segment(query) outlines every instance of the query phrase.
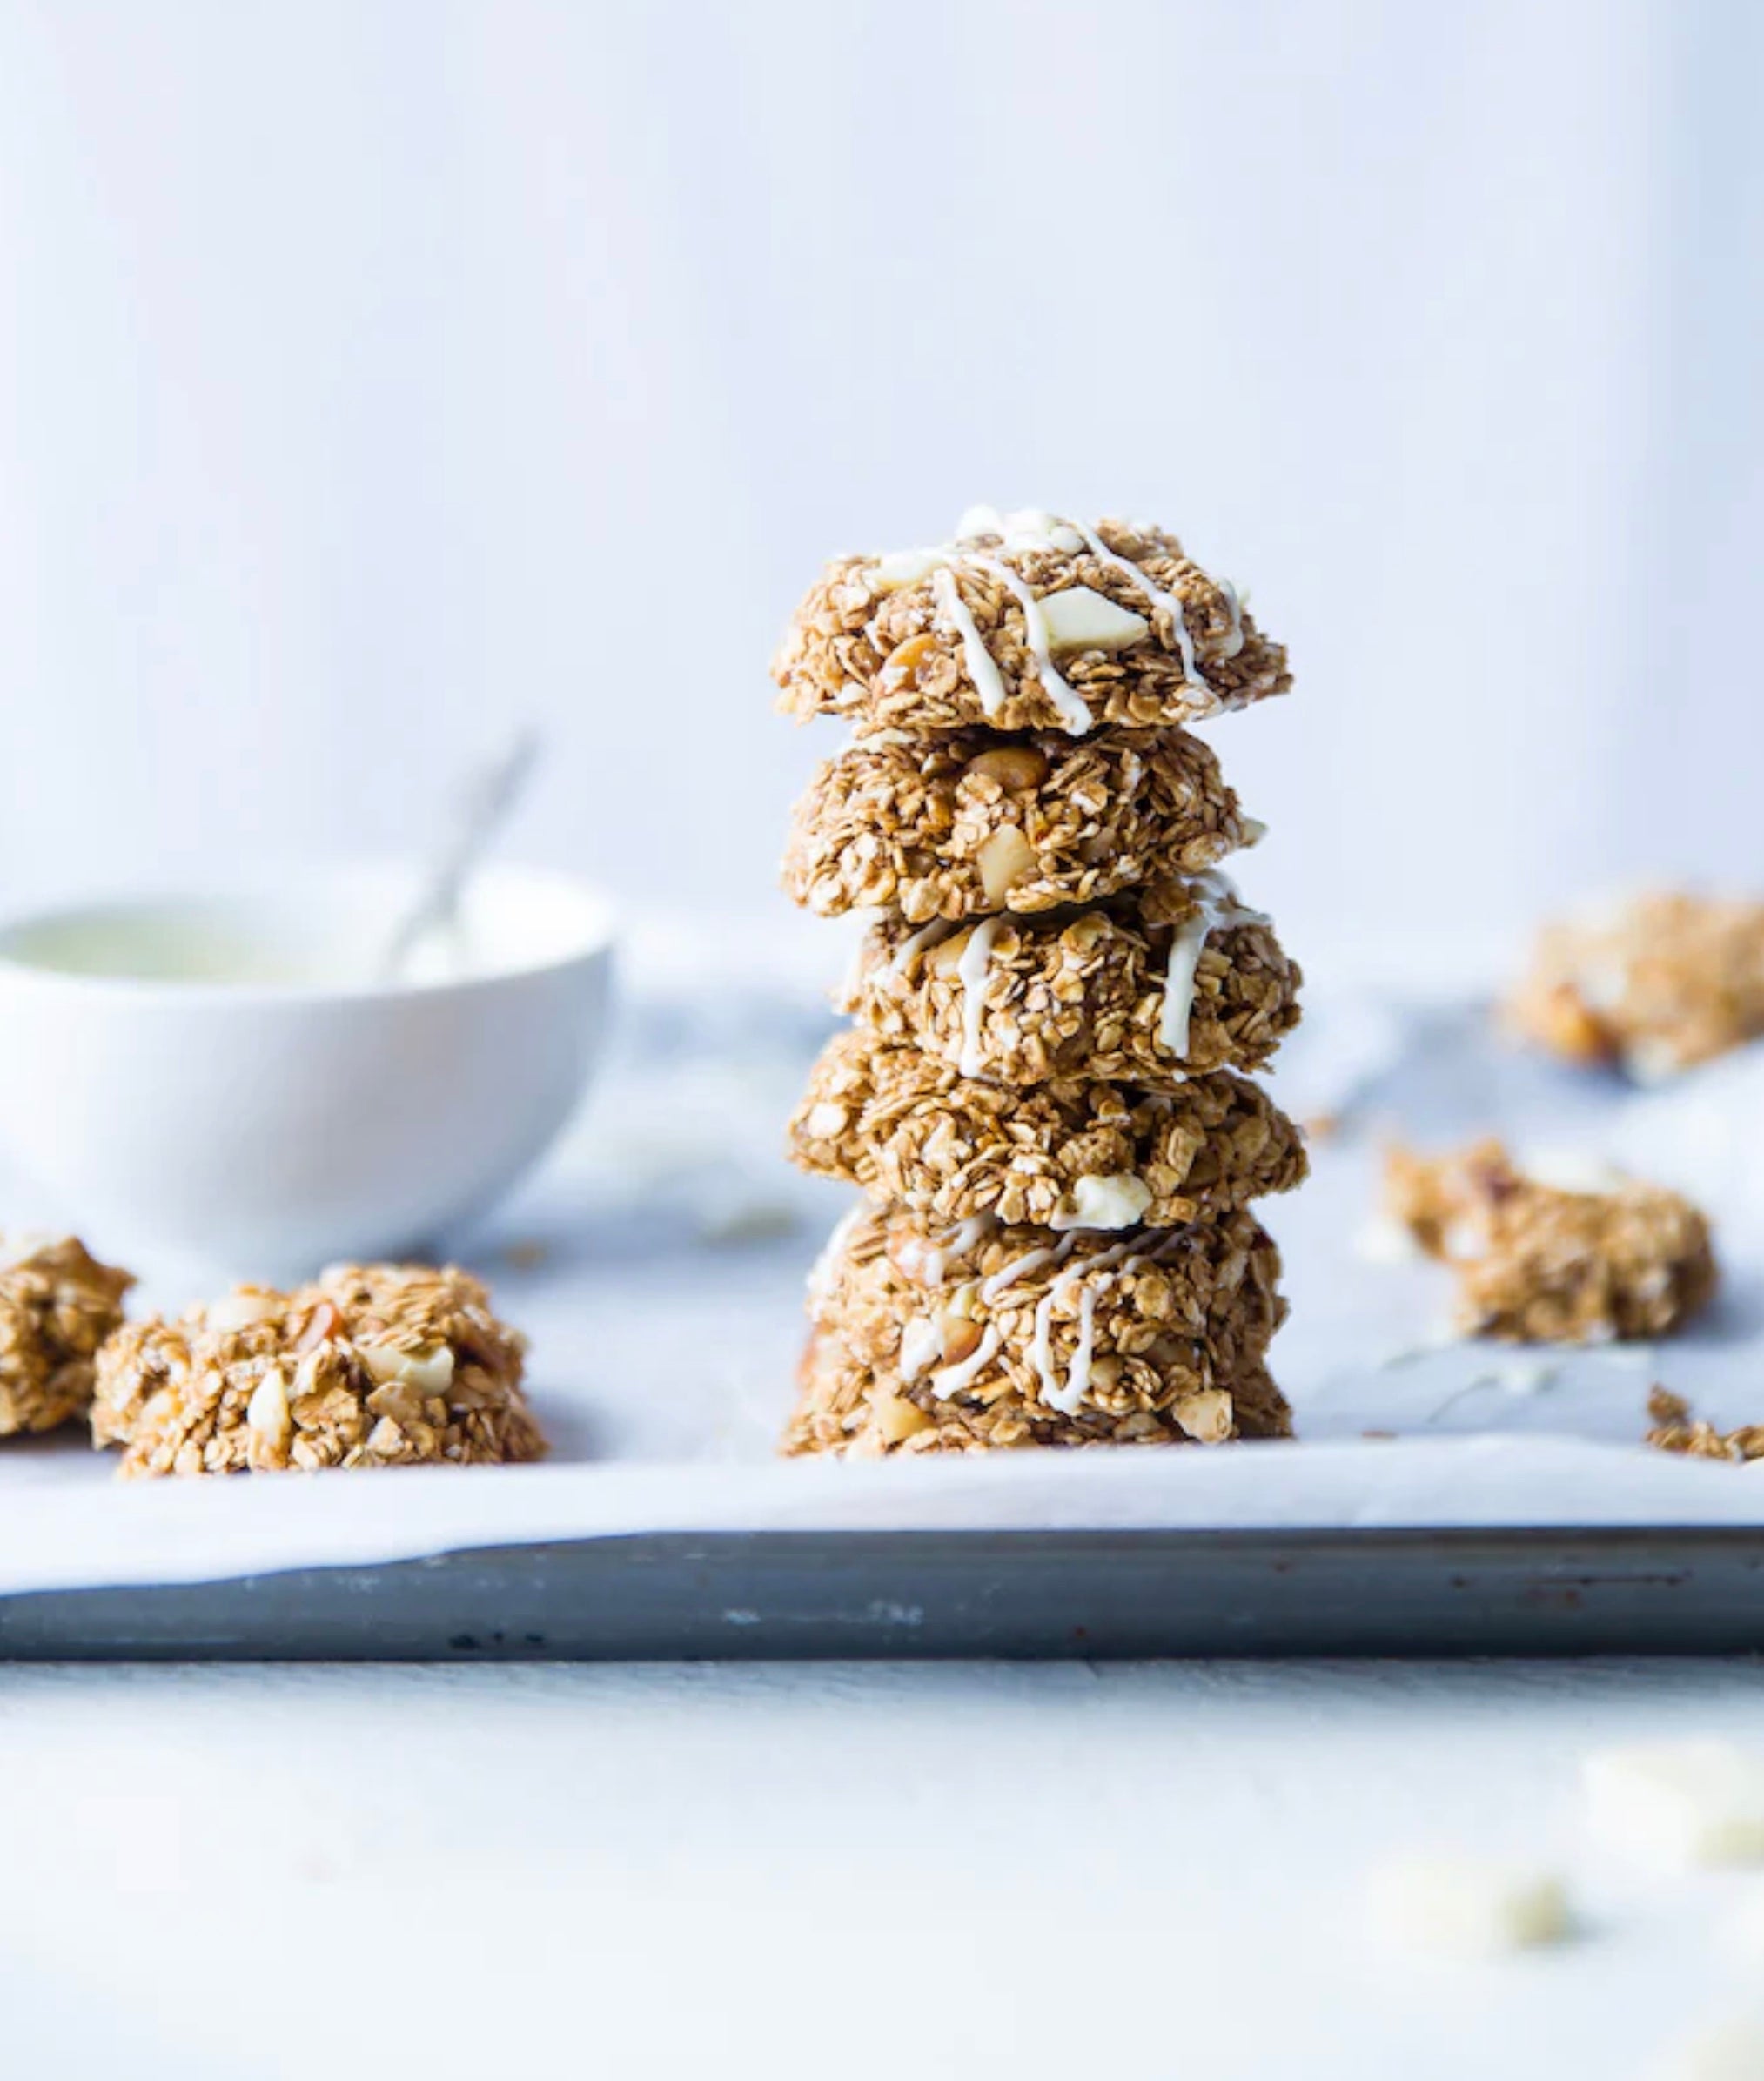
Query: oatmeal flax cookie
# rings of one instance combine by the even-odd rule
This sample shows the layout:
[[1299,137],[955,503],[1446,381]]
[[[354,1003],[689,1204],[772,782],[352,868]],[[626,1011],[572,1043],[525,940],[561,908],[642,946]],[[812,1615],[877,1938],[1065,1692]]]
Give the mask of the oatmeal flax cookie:
[[389,1265],[342,1265],[291,1293],[249,1286],[171,1321],[156,1318],[121,1331],[101,1353],[91,1419],[95,1444],[124,1446],[124,1475],[535,1460],[546,1447],[520,1391],[526,1340],[492,1314],[485,1287],[460,1270]]
[[1216,1442],[1237,1435],[1284,1435],[1290,1419],[1262,1364],[1286,1309],[1277,1291],[1279,1257],[1267,1234],[1245,1213],[1177,1231],[1141,1230],[1123,1237],[971,1222],[951,1231],[871,1208],[836,1238],[810,1306],[815,1333],[802,1371],[803,1396],[786,1447],[802,1452],[1117,1441]]
[[1291,684],[1284,648],[1264,638],[1228,585],[1206,574],[1164,530],[1108,519],[1090,528],[1040,512],[999,515],[979,510],[965,521],[956,540],[941,549],[835,560],[801,605],[773,667],[783,710],[797,718],[847,716],[862,733],[892,728],[919,732],[983,725],[1002,732],[1061,728],[1077,735],[1103,723],[1137,728],[1173,726],[1285,692]]
[[1687,1201],[1664,1189],[1613,1174],[1596,1190],[1567,1188],[1522,1172],[1499,1141],[1489,1139],[1452,1156],[1427,1159],[1399,1148],[1388,1157],[1385,1188],[1391,1210],[1427,1253],[1452,1265],[1459,1278],[1459,1320],[1465,1331],[1506,1339],[1579,1343],[1661,1335],[1679,1326],[1707,1304],[1718,1279],[1707,1220]]
[[1231,1211],[1258,1197],[1293,1188],[1307,1171],[1299,1131],[1258,1085],[1223,1070],[1156,1093],[1084,1078],[1019,1089],[962,1077],[949,1064],[911,1047],[889,1046],[860,1026],[836,1036],[821,1055],[791,1126],[791,1154],[801,1168],[853,1183],[930,1219],[955,1223],[976,1214],[1056,1227],[1174,1226]]
[[[1298,1021],[1300,974],[1262,918],[1215,896],[1208,876],[1165,883],[1071,917],[1062,912],[913,932],[902,920],[883,919],[868,935],[841,1008],[859,1014],[884,1041],[915,1045],[969,1075],[1019,1086],[1079,1077],[1157,1086],[1223,1067],[1253,1069],[1264,1064]],[[1194,932],[1192,976],[1182,958],[1185,932]]]
[[1210,748],[1186,733],[1111,733],[1079,740],[1049,732],[1009,741],[985,731],[958,731],[934,736],[862,738],[822,767],[798,806],[783,873],[792,899],[824,916],[866,908],[897,910],[909,923],[1093,903],[1143,883],[1206,869],[1260,833],[1243,814]]
[[1764,903],[1656,891],[1600,918],[1565,921],[1544,929],[1528,971],[1505,1006],[1506,1023],[1519,1034],[1573,1062],[1615,1062],[1644,1082],[1667,1077],[1764,1035]]
[[75,1239],[11,1238],[0,1244],[0,1438],[49,1431],[82,1413],[92,1397],[95,1353],[123,1321],[123,1298],[135,1282],[131,1273],[97,1263]]

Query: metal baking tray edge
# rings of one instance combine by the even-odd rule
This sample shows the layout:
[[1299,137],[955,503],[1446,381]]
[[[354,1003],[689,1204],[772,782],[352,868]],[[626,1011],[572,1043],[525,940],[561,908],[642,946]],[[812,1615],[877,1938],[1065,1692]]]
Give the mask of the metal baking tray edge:
[[406,1661],[1217,1656],[1764,1652],[1764,1527],[1451,1530],[942,1532],[655,1534],[469,1550],[391,1565],[305,1569],[198,1583],[33,1592],[0,1599],[0,1659]]

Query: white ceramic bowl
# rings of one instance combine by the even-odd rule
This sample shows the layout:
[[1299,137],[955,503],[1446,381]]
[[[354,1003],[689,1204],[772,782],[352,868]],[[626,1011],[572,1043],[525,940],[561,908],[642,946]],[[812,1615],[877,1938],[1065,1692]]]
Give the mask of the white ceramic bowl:
[[460,978],[377,984],[373,963],[414,883],[410,871],[366,867],[231,879],[225,894],[134,896],[36,913],[0,927],[0,1150],[98,1250],[146,1263],[197,1260],[234,1277],[292,1279],[332,1259],[413,1253],[489,1206],[545,1151],[582,1094],[606,1034],[612,972],[612,918],[604,900],[567,876],[498,866],[477,876],[462,911],[468,965]]

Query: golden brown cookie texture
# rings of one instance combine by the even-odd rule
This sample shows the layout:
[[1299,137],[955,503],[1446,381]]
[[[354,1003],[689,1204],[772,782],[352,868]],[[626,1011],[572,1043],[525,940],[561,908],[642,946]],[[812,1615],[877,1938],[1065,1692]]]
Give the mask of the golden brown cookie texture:
[[901,918],[884,918],[868,933],[841,1008],[855,1013],[886,1041],[916,1047],[966,1074],[1017,1086],[1082,1076],[1156,1087],[1220,1068],[1263,1067],[1298,1021],[1301,973],[1259,914],[1223,906],[1184,969],[1184,932],[1201,917],[1204,900],[1191,883],[1177,881],[1092,910],[911,929]]
[[92,1397],[96,1355],[106,1339],[122,1325],[124,1296],[135,1282],[131,1273],[97,1262],[76,1239],[14,1238],[0,1242],[0,1438],[51,1430],[83,1413]]
[[521,1391],[526,1339],[493,1315],[485,1287],[457,1268],[372,1265],[336,1266],[292,1292],[249,1286],[172,1320],[155,1317],[119,1333],[100,1354],[92,1415],[94,1443],[123,1445],[124,1476],[430,1464],[461,1465],[534,1460],[547,1449]]
[[1293,1188],[1307,1171],[1301,1133],[1260,1087],[1231,1071],[1213,1071],[1157,1092],[1087,1077],[1018,1089],[961,1075],[949,1064],[909,1046],[888,1044],[861,1025],[837,1035],[822,1051],[791,1125],[791,1155],[802,1168],[860,1185],[872,1196],[932,1219],[956,1222],[978,1213],[1054,1227],[1178,1226]]
[[1164,529],[1114,520],[1087,525],[1040,513],[975,516],[951,543],[933,550],[840,558],[830,564],[799,608],[773,667],[785,713],[847,717],[863,733],[892,728],[916,733],[981,726],[1002,732],[1061,729],[1076,735],[1104,725],[1140,729],[1182,725],[1287,691],[1291,683],[1284,648],[1265,638],[1229,585],[1204,572]]
[[1645,1082],[1667,1077],[1764,1035],[1764,903],[1655,890],[1600,916],[1558,922],[1541,932],[1528,970],[1504,1006],[1506,1024],[1519,1035],[1574,1063],[1614,1063]]
[[1686,1323],[1712,1299],[1719,1279],[1707,1221],[1688,1201],[1666,1189],[1614,1174],[1585,1190],[1526,1175],[1498,1140],[1489,1139],[1451,1155],[1428,1158],[1398,1148],[1390,1152],[1386,1173],[1387,1205],[1425,1252],[1451,1265],[1458,1278],[1458,1323],[1467,1333],[1516,1341],[1584,1343],[1663,1335]]
[[860,739],[820,769],[797,809],[784,868],[785,887],[795,901],[825,916],[864,909],[891,909],[911,924],[1097,903],[1146,883],[1202,871],[1254,839],[1260,828],[1244,815],[1210,748],[1187,733],[1117,733],[1075,739],[1048,731],[1010,740],[971,728],[937,735]]
[[884,1210],[863,1209],[833,1240],[810,1299],[815,1333],[802,1375],[802,1396],[787,1443],[792,1451],[905,1449],[1123,1441],[1205,1442],[1284,1433],[1291,1420],[1263,1368],[1268,1346],[1286,1310],[1278,1291],[1278,1252],[1246,1213],[1176,1231],[1137,1231],[1119,1239],[1086,1230],[1059,1235],[982,1220],[942,1229]]

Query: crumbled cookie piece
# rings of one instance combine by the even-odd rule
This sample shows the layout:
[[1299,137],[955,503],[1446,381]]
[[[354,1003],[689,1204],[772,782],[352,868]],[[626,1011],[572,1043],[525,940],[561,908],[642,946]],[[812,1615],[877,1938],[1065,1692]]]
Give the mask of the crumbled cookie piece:
[[76,1239],[21,1237],[0,1239],[0,1438],[50,1430],[82,1413],[92,1398],[95,1354],[123,1321],[123,1298],[135,1282],[130,1273],[97,1262]]
[[816,1333],[805,1362],[803,1399],[785,1440],[787,1451],[920,1450],[1130,1440],[1215,1443],[1237,1436],[1285,1435],[1290,1414],[1262,1368],[1268,1346],[1286,1310],[1277,1289],[1280,1260],[1272,1241],[1247,1213],[1178,1230],[1056,1234],[979,1218],[946,1230],[894,1212],[863,1207],[837,1231],[811,1285],[810,1310]]
[[913,929],[892,917],[870,928],[839,1008],[862,1016],[883,1040],[916,1046],[969,1075],[1021,1085],[1083,1077],[1157,1086],[1224,1067],[1252,1069],[1265,1064],[1298,1021],[1300,972],[1258,915],[1213,901],[1195,884],[1177,881],[1072,916],[1063,912]]
[[1017,741],[967,729],[933,736],[861,739],[821,768],[797,808],[784,870],[785,887],[795,901],[825,916],[864,908],[896,910],[910,924],[1093,903],[1144,883],[1202,871],[1258,835],[1206,745],[1185,733],[1111,733],[1083,740],[1047,732]]
[[1507,1024],[1518,1032],[1573,1062],[1616,1062],[1638,1078],[1653,1082],[1720,1055],[1764,1033],[1764,903],[1657,891],[1642,896],[1603,920],[1559,923],[1541,933],[1530,969],[1504,1009]]
[[956,542],[938,550],[836,559],[801,605],[774,665],[781,709],[801,720],[822,714],[849,718],[862,732],[898,728],[914,732],[981,726],[1004,732],[1059,728],[1076,735],[1103,723],[1141,728],[1177,725],[1287,691],[1291,682],[1284,648],[1264,638],[1228,585],[1208,576],[1164,530],[1103,520],[1093,530],[1044,514],[976,514],[966,520]]
[[239,1471],[525,1461],[542,1457],[546,1445],[520,1392],[526,1340],[492,1314],[486,1288],[460,1270],[394,1265],[340,1265],[292,1293],[247,1286],[172,1321],[155,1318],[120,1331],[100,1353],[92,1416],[94,1443],[124,1445],[123,1475],[198,1474]]
[[1645,1444],[1670,1453],[1742,1463],[1764,1458],[1764,1424],[1743,1426],[1724,1433],[1705,1420],[1695,1419],[1687,1400],[1657,1386],[1649,1393],[1647,1410],[1653,1425],[1645,1436]]
[[1718,1280],[1707,1222],[1694,1207],[1670,1191],[1613,1174],[1606,1190],[1570,1190],[1522,1173],[1498,1140],[1489,1139],[1452,1155],[1430,1159],[1398,1148],[1387,1158],[1386,1191],[1390,1210],[1428,1254],[1452,1265],[1459,1279],[1458,1319],[1463,1331],[1510,1340],[1578,1343],[1660,1335],[1682,1325],[1711,1299]]
[[1257,1198],[1295,1187],[1307,1172],[1300,1133],[1258,1085],[1223,1070],[1154,1093],[1096,1080],[1056,1081],[1021,1090],[961,1076],[949,1064],[915,1048],[890,1045],[860,1026],[837,1035],[821,1055],[791,1125],[790,1152],[801,1168],[850,1182],[934,1221],[956,1222],[979,1213],[1063,1230],[1071,1227],[1174,1226],[1232,1211]]

